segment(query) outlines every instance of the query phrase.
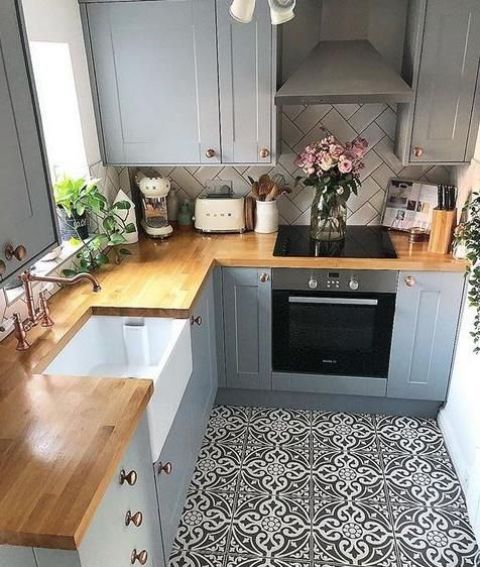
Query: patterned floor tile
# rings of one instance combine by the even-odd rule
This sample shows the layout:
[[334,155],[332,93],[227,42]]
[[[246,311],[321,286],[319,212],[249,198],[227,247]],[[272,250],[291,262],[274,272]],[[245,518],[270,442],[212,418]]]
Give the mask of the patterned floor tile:
[[313,523],[314,557],[318,561],[327,563],[331,562],[349,565],[358,565],[364,567],[397,567],[394,540],[387,510],[385,506],[373,503],[344,501],[342,502],[316,502]]
[[220,554],[225,553],[229,529],[233,515],[233,509],[234,495],[227,493],[218,493],[206,491],[194,491],[188,495],[179,527],[177,531],[174,548],[210,554]]
[[326,449],[365,451],[374,452],[377,450],[376,444],[375,427],[373,417],[369,415],[361,414],[336,413],[328,412],[313,412],[312,426],[313,430],[313,443],[317,449]]
[[237,555],[228,555],[225,567],[310,567],[310,563],[304,562],[292,561],[266,557],[252,557]]
[[213,409],[210,417],[205,436],[205,441],[211,443],[220,443],[242,445],[246,437],[250,408],[223,406],[218,406]]
[[309,442],[311,427],[311,415],[309,411],[263,408],[252,408],[249,426],[248,439],[247,443],[250,445],[270,445],[293,446],[308,446]]
[[283,494],[294,497],[309,498],[310,494],[311,467],[308,451],[301,447],[294,447],[270,446],[261,446],[249,447],[242,465],[239,489],[242,492],[264,492],[272,495]]
[[466,505],[462,489],[450,460],[419,455],[390,454],[386,453],[383,457],[386,483],[390,501],[394,503],[408,503],[436,507],[465,510]]
[[217,442],[202,445],[191,484],[191,489],[208,489],[216,491],[235,491],[238,477],[240,472],[242,457],[243,447],[238,445],[230,445]]
[[467,518],[464,514],[458,512],[428,508],[394,506],[395,530],[400,552],[401,564],[406,567],[477,567],[480,563],[479,550]]
[[170,556],[169,561],[169,567],[223,567],[223,555],[215,555],[203,554],[190,551],[174,550]]
[[385,502],[384,479],[382,469],[378,454],[371,453],[335,451],[324,451],[314,450],[312,479],[313,477],[313,494],[315,499],[366,500],[371,500],[379,502]]
[[240,494],[234,515],[230,545],[228,553],[280,559],[301,560],[308,560],[310,556],[310,528],[309,501],[296,500],[285,496],[273,497],[269,495],[249,494]]
[[391,452],[401,453],[409,455],[413,454],[424,455],[448,455],[441,432],[434,420],[430,420],[418,418],[401,416],[377,416],[377,432],[382,451],[386,453]]

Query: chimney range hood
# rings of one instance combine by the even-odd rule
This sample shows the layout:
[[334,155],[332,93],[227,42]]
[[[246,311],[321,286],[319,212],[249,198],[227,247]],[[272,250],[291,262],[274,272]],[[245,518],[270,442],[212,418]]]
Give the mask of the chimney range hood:
[[366,40],[349,40],[345,41],[320,41],[300,66],[286,81],[276,94],[274,102],[278,105],[306,105],[328,103],[370,103],[374,102],[393,103],[404,103],[413,101],[413,91],[397,72],[384,61],[381,54]]

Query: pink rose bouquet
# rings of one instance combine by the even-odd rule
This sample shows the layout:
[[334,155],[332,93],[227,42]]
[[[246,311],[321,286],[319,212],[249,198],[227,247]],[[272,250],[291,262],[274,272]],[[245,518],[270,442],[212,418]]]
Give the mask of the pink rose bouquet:
[[297,158],[295,164],[304,171],[307,177],[298,177],[297,181],[303,181],[304,185],[314,186],[324,193],[335,192],[346,201],[352,191],[356,194],[360,186],[359,173],[364,166],[363,161],[369,143],[364,139],[359,137],[352,141],[342,145],[334,136],[329,136],[321,140],[307,146]]

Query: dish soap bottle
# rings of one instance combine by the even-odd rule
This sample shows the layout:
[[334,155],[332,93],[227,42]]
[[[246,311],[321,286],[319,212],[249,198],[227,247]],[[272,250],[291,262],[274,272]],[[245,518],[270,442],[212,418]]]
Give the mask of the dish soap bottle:
[[176,188],[172,188],[169,193],[167,198],[167,202],[168,220],[171,222],[176,222],[178,218],[179,205],[179,201]]
[[181,230],[187,230],[191,229],[192,225],[192,210],[190,201],[186,198],[180,207],[178,215],[178,225]]

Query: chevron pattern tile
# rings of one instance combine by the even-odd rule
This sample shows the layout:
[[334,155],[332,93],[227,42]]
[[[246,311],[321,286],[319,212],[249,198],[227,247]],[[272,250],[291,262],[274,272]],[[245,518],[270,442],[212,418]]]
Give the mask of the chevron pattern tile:
[[[206,182],[211,179],[232,181],[235,192],[245,195],[249,190],[248,175],[256,178],[264,173],[283,175],[293,188],[295,176],[301,174],[294,164],[295,157],[306,145],[330,133],[344,143],[360,134],[369,141],[370,147],[362,174],[363,186],[357,197],[352,197],[348,203],[350,224],[379,224],[388,179],[395,176],[438,183],[450,182],[451,170],[443,166],[425,167],[421,166],[403,167],[393,151],[396,122],[396,107],[373,103],[369,104],[350,104],[302,106],[285,106],[282,115],[282,147],[277,166],[249,166],[223,167],[219,166],[183,167],[155,167],[158,172],[171,178],[173,186],[178,189],[181,198],[195,199],[205,188]],[[288,224],[308,224],[312,197],[312,189],[299,186],[287,197],[283,196],[279,203],[281,222]]]

